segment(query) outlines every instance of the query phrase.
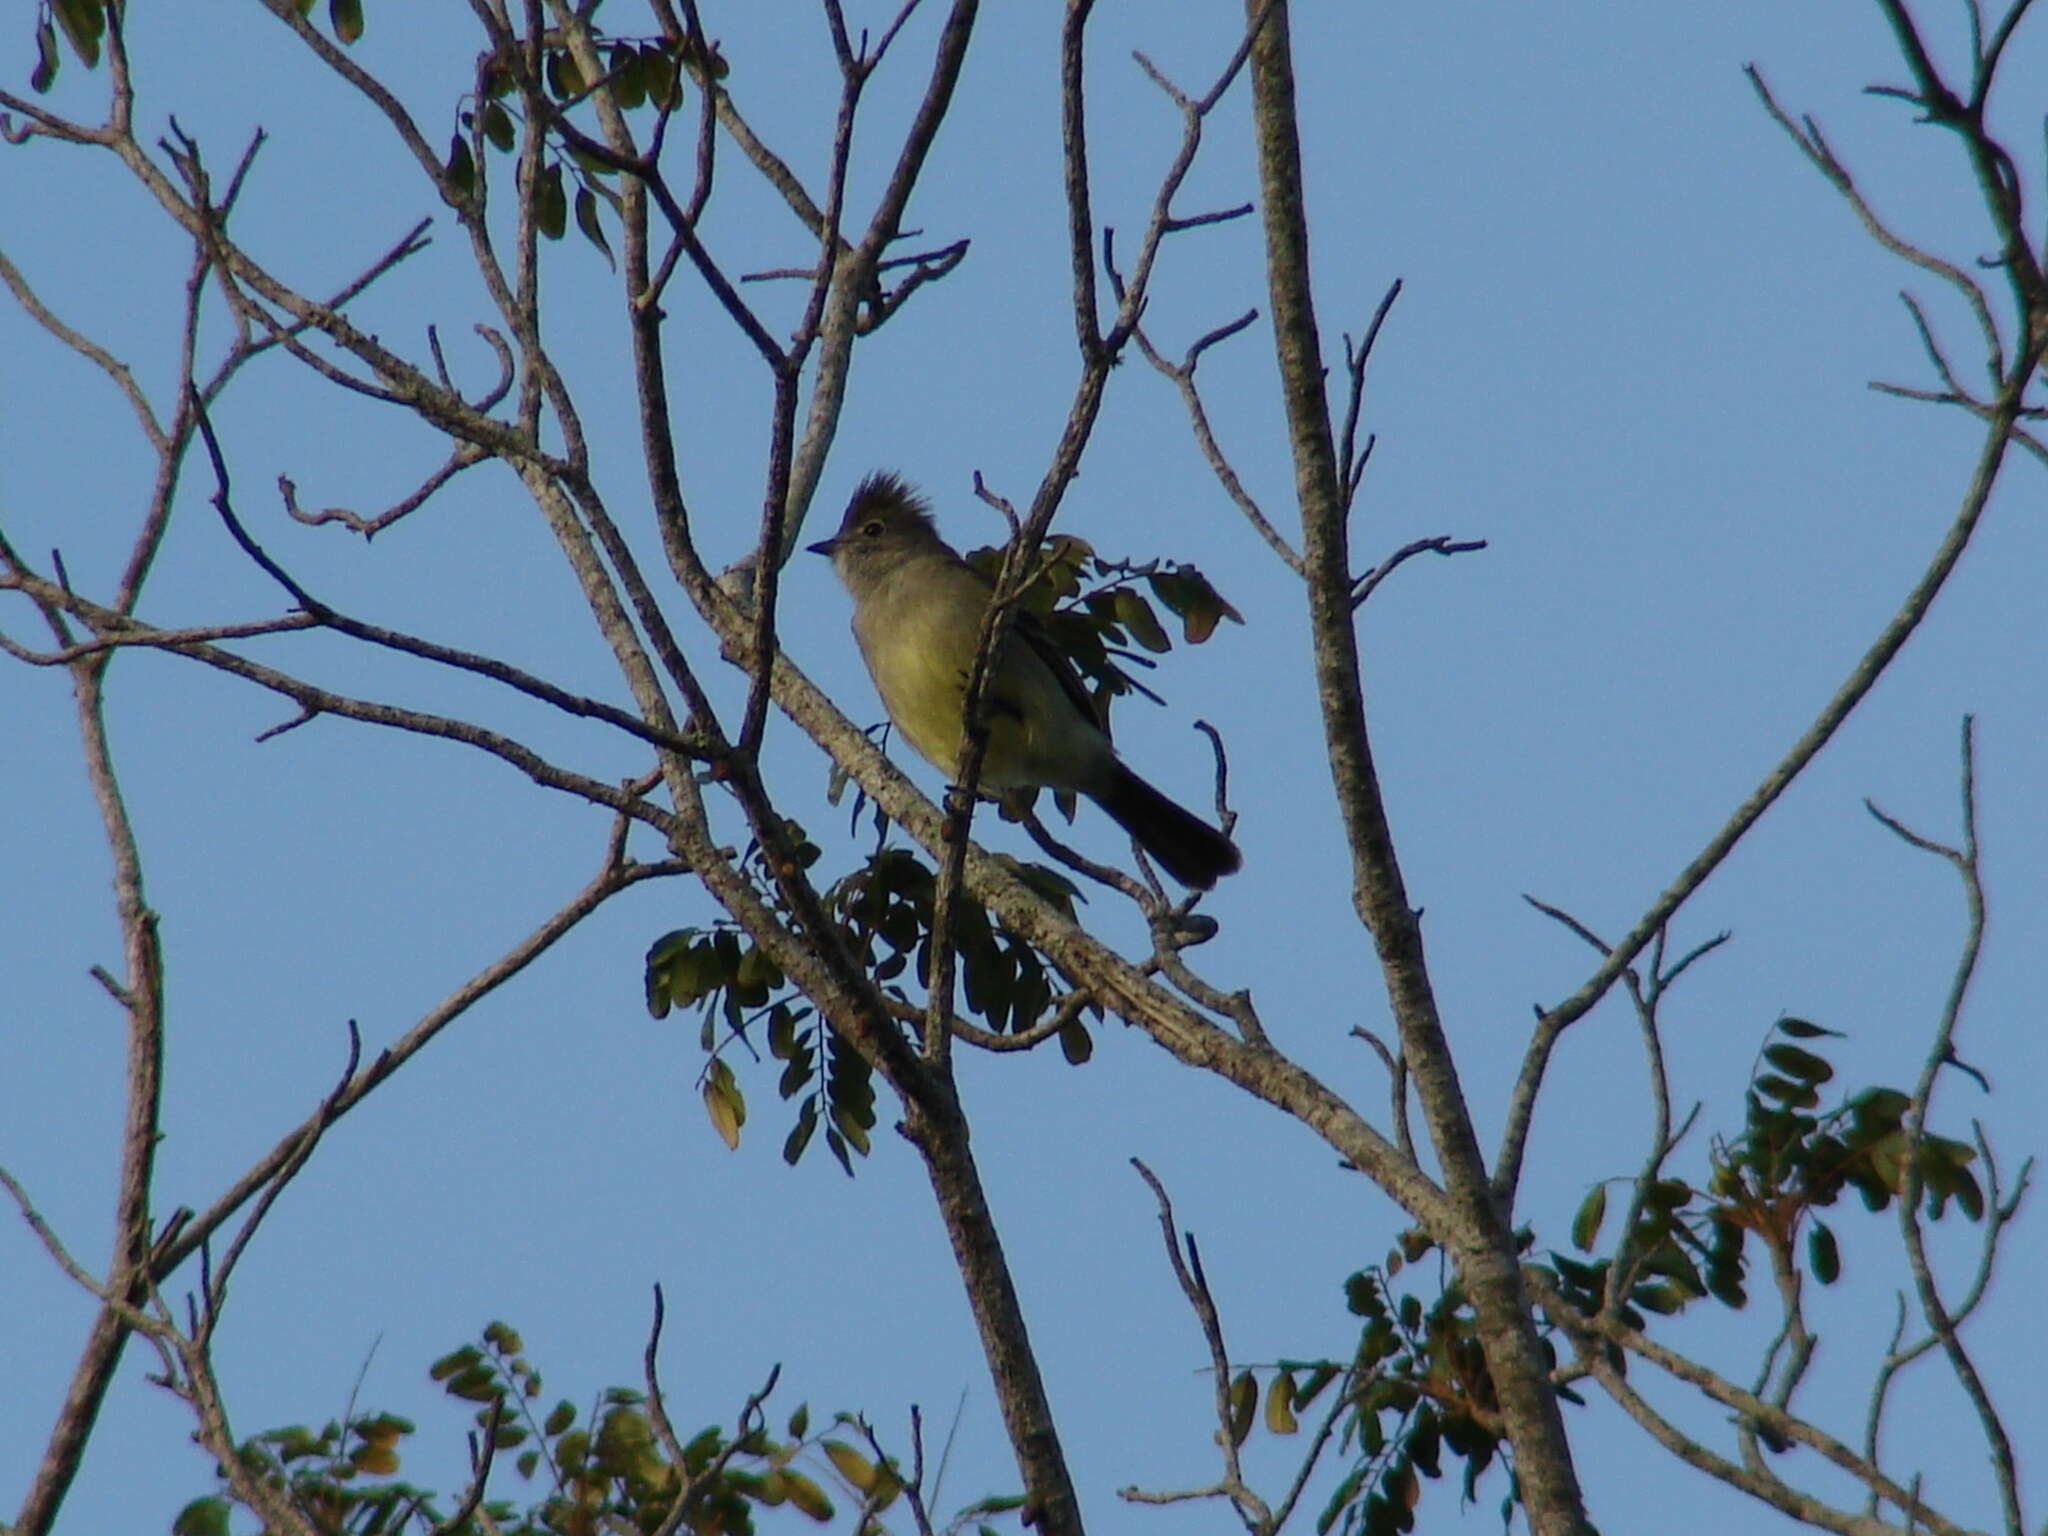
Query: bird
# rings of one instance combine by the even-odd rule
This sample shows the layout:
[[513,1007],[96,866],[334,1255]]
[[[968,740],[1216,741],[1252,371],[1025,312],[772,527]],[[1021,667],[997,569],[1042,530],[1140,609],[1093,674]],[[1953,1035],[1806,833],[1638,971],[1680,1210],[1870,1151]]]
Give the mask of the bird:
[[[877,472],[855,489],[836,535],[806,547],[827,557],[853,601],[852,629],[866,666],[892,722],[920,755],[949,776],[957,766],[968,677],[994,587],[937,533],[928,502],[895,473]],[[1021,612],[989,665],[985,687],[989,733],[980,780],[989,791],[1066,790],[1088,796],[1180,884],[1205,891],[1241,866],[1241,852],[1228,836],[1147,782],[1120,760],[1101,715],[1072,666],[1029,613]]]

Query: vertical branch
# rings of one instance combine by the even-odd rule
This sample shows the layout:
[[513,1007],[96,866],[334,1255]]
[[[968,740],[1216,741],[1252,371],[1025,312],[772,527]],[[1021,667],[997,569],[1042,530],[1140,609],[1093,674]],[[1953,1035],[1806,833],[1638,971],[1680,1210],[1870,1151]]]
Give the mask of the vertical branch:
[[974,1315],[1006,1428],[1023,1476],[1027,1500],[1021,1519],[1038,1536],[1080,1536],[1085,1527],[1016,1289],[971,1151],[967,1128],[949,1075],[929,1074],[932,1090],[907,1103],[905,1132],[921,1153]]
[[1966,715],[1962,726],[1961,759],[1962,840],[1959,847],[1946,847],[1912,833],[1896,821],[1872,810],[1895,832],[1918,847],[1944,858],[1955,868],[1963,885],[1967,917],[1966,939],[1905,1122],[1904,1178],[1899,1195],[1899,1223],[1920,1308],[1978,1419],[1990,1454],[2008,1536],[2022,1536],[2024,1529],[2014,1454],[2005,1426],[1961,1337],[1955,1315],[1942,1295],[1927,1254],[1918,1206],[1924,1191],[1922,1152],[1933,1092],[1942,1070],[1956,1061],[1954,1038],[1981,951],[1987,909],[1979,869],[1975,789],[1974,720]]
[[1095,0],[1067,0],[1061,31],[1060,71],[1064,186],[1068,212],[1070,258],[1077,339],[1084,356],[1092,355],[1101,345],[1094,265],[1095,255],[1087,155],[1084,80],[1084,32]]
[[123,942],[125,976],[118,982],[96,967],[95,974],[127,1016],[127,1081],[111,1263],[100,1310],[95,1318],[33,1482],[12,1529],[20,1536],[41,1536],[50,1529],[76,1475],[95,1420],[131,1330],[125,1315],[145,1298],[150,1282],[150,1196],[159,1123],[163,1049],[163,976],[156,915],[146,904],[139,852],[115,771],[104,722],[104,679],[111,651],[84,656],[70,664],[75,706],[87,773],[112,861],[117,915]]
[[[1369,745],[1350,592],[1346,496],[1331,423],[1314,310],[1287,5],[1278,0],[1255,32],[1250,61],[1271,312],[1301,509],[1315,670],[1332,774],[1352,856],[1354,906],[1373,935],[1389,997],[1454,1211],[1452,1230],[1438,1234],[1456,1256],[1516,1458],[1520,1488],[1532,1529],[1543,1536],[1588,1530],[1565,1431],[1523,1289],[1515,1246],[1503,1212],[1496,1206],[1440,1021],[1424,958],[1419,922],[1406,894]],[[1258,22],[1264,0],[1247,0],[1247,19]]]

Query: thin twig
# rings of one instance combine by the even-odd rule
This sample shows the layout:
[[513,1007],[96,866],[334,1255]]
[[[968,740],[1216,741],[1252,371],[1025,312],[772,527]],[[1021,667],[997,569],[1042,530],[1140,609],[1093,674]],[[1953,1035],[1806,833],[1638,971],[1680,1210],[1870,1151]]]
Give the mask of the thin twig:
[[[1176,1278],[1202,1330],[1208,1348],[1218,1426],[1217,1439],[1225,1470],[1214,1491],[1228,1497],[1248,1528],[1255,1532],[1272,1530],[1272,1510],[1244,1483],[1238,1452],[1239,1437],[1233,1429],[1232,1378],[1218,1310],[1201,1268],[1193,1233],[1185,1234],[1186,1258],[1181,1254],[1182,1235],[1177,1227],[1170,1199],[1160,1181],[1142,1161],[1134,1157],[1130,1162],[1157,1198],[1162,1234]],[[1129,1492],[1126,1497],[1143,1498]]]
[[1954,1041],[1982,948],[1986,917],[1986,902],[1979,869],[1973,717],[1965,715],[1961,731],[1961,844],[1951,848],[1919,835],[1871,806],[1872,813],[1913,846],[1943,858],[1954,867],[1963,886],[1967,919],[1964,943],[1904,1124],[1903,1181],[1898,1197],[1898,1218],[1920,1306],[1978,1420],[1989,1451],[2008,1533],[2023,1532],[2016,1463],[2007,1429],[1958,1330],[1956,1317],[1943,1297],[1928,1258],[1919,1207],[1924,1188],[1923,1156],[1927,1118],[1937,1080],[1944,1067],[1957,1064]]

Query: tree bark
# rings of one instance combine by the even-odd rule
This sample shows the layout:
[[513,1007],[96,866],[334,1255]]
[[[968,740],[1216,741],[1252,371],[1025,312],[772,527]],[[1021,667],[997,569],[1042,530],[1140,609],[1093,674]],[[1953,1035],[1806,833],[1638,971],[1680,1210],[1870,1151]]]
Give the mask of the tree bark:
[[1425,962],[1419,919],[1408,901],[1374,767],[1367,729],[1354,621],[1344,491],[1335,453],[1313,304],[1286,0],[1246,0],[1247,23],[1258,27],[1249,58],[1272,320],[1295,466],[1317,680],[1332,774],[1352,853],[1355,907],[1373,937],[1407,1061],[1443,1173],[1451,1211],[1445,1229],[1433,1233],[1451,1254],[1472,1306],[1532,1531],[1542,1536],[1580,1536],[1590,1532],[1567,1438],[1522,1282],[1510,1221],[1492,1198],[1490,1183],[1442,1029]]

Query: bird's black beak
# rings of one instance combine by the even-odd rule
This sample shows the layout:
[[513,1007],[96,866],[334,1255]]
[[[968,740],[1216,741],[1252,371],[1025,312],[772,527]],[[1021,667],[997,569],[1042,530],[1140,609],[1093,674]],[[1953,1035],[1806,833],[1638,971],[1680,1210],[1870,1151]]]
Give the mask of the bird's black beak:
[[806,546],[807,552],[830,557],[834,552],[837,540],[829,538]]

